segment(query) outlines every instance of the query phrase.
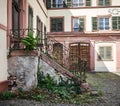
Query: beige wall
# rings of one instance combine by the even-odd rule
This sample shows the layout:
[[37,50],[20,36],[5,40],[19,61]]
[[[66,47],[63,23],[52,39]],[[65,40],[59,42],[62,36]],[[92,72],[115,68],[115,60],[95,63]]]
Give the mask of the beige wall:
[[0,81],[1,81],[7,80],[7,50],[6,47],[7,49],[6,42],[7,44],[6,39],[6,31],[0,29]]
[[[37,0],[28,0],[28,5],[30,5],[32,8],[33,9],[33,20],[34,22],[33,22],[33,28],[36,28],[36,16],[39,16],[40,20],[42,21],[43,25],[45,25],[47,27],[47,9],[46,9],[44,4],[42,0],[38,0],[38,2],[37,2]],[[39,3],[38,3],[39,2]]]
[[120,6],[120,0],[110,0],[112,1],[112,5],[115,6]]
[[7,26],[7,0],[0,0],[0,24],[5,25],[3,26]]
[[7,22],[7,0],[0,0],[0,82],[3,81],[7,80],[7,43],[6,38],[7,40],[6,36]]

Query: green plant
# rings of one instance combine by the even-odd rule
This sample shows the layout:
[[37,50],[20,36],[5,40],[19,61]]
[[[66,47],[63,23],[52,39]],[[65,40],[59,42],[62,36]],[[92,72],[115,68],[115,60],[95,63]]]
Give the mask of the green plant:
[[98,90],[98,94],[99,96],[103,96],[103,91],[102,90]]
[[54,89],[52,88],[57,85],[57,83],[48,73],[45,77],[42,72],[38,71],[38,75],[37,73],[38,77],[38,87],[42,88],[46,88],[46,89],[50,90]]
[[29,50],[33,50],[37,48],[38,41],[40,40],[39,36],[38,35],[34,37],[33,34],[32,30],[31,32],[28,32],[28,36],[22,39],[22,43],[24,44],[26,48],[24,49],[31,51]]
[[8,91],[4,91],[6,92],[1,93],[0,98],[4,100],[8,100],[15,96],[12,92]]

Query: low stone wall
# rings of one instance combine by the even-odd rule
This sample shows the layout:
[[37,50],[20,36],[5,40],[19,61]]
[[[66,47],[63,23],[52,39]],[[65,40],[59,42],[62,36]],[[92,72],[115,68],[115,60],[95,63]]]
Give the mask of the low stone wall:
[[8,77],[11,76],[16,77],[16,82],[13,83],[17,83],[16,84],[12,86],[17,86],[14,88],[22,88],[24,90],[29,90],[37,86],[37,78],[38,62],[38,57],[36,56],[17,56],[13,57],[10,57],[8,60]]
[[42,73],[46,76],[48,74],[52,77],[58,82],[60,81],[60,76],[65,79],[67,78],[62,75],[62,74],[58,72],[48,64],[42,60],[40,58],[40,63],[38,60],[38,56],[13,56],[8,59],[8,77],[10,88],[12,88],[12,90],[17,90],[15,89],[21,88],[26,91],[27,91],[33,88],[37,87],[37,77],[38,65],[39,67],[39,71],[44,72]]
[[44,73],[43,74],[45,77],[48,73],[53,79],[54,77],[54,81],[55,79],[59,84],[60,79],[60,75],[64,80],[68,79],[66,77],[61,74],[62,73],[56,72],[58,71],[53,68],[48,64],[42,60],[40,60],[40,65],[39,63],[40,71]]

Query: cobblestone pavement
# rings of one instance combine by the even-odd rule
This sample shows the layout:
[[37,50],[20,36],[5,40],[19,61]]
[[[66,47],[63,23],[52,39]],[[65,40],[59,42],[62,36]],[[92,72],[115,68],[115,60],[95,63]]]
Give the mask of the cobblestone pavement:
[[120,106],[120,76],[110,73],[89,73],[87,78],[87,82],[90,84],[91,90],[95,90],[104,92],[103,93],[103,96],[94,103],[90,104],[77,105],[75,104],[60,104],[44,103],[45,104],[42,103],[30,100],[18,100],[16,99],[12,100],[0,101],[0,106]]

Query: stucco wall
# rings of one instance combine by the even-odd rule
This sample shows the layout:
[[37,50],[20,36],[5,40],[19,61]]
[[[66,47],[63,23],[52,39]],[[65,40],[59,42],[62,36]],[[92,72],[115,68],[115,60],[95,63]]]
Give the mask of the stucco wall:
[[33,28],[36,28],[36,22],[37,18],[36,17],[38,16],[42,22],[44,27],[44,24],[47,28],[47,9],[46,9],[44,4],[42,0],[28,0],[28,5],[30,5],[32,7],[33,11]]
[[112,1],[112,5],[115,6],[120,6],[120,1],[118,0],[110,0]]
[[36,56],[17,56],[13,57],[10,57],[8,60],[8,72],[9,76],[16,76],[16,84],[17,84],[16,88],[22,88],[24,90],[29,90],[36,87],[37,85],[37,77],[38,61],[38,57]]
[[7,79],[7,50],[6,47],[7,49],[6,44],[7,44],[6,39],[6,31],[5,31],[1,29],[0,30],[0,81],[8,80]]
[[0,0],[0,24],[5,25],[3,26],[7,26],[7,0]]
[[0,0],[0,82],[7,80],[7,45],[6,36],[7,22],[7,0],[2,1],[4,0]]
[[119,71],[120,73],[120,42],[117,42],[116,45],[117,50],[116,48],[117,53],[116,51],[117,55],[116,57],[117,61],[117,71]]

